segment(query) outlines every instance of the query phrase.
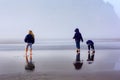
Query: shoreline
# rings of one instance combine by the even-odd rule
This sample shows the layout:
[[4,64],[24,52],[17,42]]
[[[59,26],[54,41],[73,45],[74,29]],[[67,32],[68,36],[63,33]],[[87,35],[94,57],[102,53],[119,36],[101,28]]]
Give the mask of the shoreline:
[[[39,42],[37,40],[35,44],[33,44],[33,50],[76,50],[76,46],[74,40],[67,39],[67,40],[62,39],[58,40],[60,39],[55,40],[54,39],[50,40],[47,41],[46,39],[45,41],[43,40]],[[116,50],[120,49],[120,44],[119,46],[120,42],[119,39],[97,39],[93,42],[95,43],[94,45],[96,50],[107,50],[112,49]],[[23,42],[21,42],[17,41],[19,42],[12,41],[12,43],[8,41],[8,42],[6,41],[0,44],[0,51],[15,51],[13,50],[18,51],[20,51],[25,49],[26,44]],[[83,42],[80,43],[81,47],[82,50],[86,50],[88,49],[86,43],[86,42],[81,43]]]
[[[74,45],[64,45],[60,44],[62,45],[56,45],[58,44],[54,45],[45,45],[37,44],[33,44],[33,50],[76,50],[76,46]],[[0,45],[0,51],[21,51],[25,49],[26,44],[4,44]],[[95,47],[95,49],[98,50],[110,50],[111,49],[116,50],[120,49],[120,47],[119,43],[117,44],[97,44],[96,42]],[[83,50],[87,50],[88,49],[87,46],[88,45],[82,44],[81,45],[81,49]]]

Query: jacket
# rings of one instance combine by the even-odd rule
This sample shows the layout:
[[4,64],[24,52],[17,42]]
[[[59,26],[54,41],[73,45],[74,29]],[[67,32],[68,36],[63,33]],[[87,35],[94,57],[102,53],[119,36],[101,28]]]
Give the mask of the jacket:
[[88,45],[94,45],[94,42],[91,40],[89,40],[85,43]]
[[83,43],[83,39],[81,34],[78,29],[75,30],[75,34],[73,38],[74,39],[76,40],[74,41],[82,41]]
[[26,35],[26,36],[24,40],[24,42],[29,43],[30,43],[34,44],[35,40],[31,34],[30,34]]

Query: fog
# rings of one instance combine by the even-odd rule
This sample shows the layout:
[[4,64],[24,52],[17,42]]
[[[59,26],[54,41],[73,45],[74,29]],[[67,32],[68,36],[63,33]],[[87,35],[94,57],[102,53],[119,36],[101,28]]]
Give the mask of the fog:
[[40,39],[70,39],[73,37],[75,28],[79,28],[81,33],[84,38],[119,38],[120,33],[119,32],[120,20],[114,9],[113,5],[107,2],[105,2],[102,0],[0,0],[0,39],[24,39],[25,36],[28,32],[28,30],[32,30],[34,32],[35,36],[35,38]]

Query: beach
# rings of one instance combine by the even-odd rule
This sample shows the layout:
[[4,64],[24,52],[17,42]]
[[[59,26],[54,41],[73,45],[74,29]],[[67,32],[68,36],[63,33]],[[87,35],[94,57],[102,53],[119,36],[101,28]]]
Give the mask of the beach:
[[[26,62],[26,58],[24,49],[24,45],[18,44],[14,44],[4,45],[4,49],[2,45],[0,47],[1,51],[0,52],[0,75],[0,80],[102,80],[119,80],[120,78],[119,73],[120,75],[120,58],[119,42],[112,43],[112,45],[110,41],[110,44],[108,43],[104,44],[96,43],[96,49],[95,58],[91,65],[86,61],[87,59],[87,48],[86,48],[83,46],[81,50],[80,57],[83,62],[82,68],[78,70],[75,69],[74,63],[76,59],[76,51],[74,47],[75,46],[68,47],[66,47],[70,45],[59,45],[61,46],[55,45],[43,46],[43,45],[39,47],[39,45],[38,44],[33,46],[34,47],[32,57],[32,61],[35,67],[34,70],[26,70],[25,67],[27,63]],[[28,53],[28,60],[30,55]],[[108,44],[110,45],[106,45],[107,44]]]

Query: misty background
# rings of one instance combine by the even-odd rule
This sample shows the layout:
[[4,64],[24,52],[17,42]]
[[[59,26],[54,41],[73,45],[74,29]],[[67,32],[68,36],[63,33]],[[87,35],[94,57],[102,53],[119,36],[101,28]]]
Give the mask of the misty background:
[[120,23],[120,19],[119,17],[120,15],[118,11],[118,7],[116,7],[118,3],[119,2],[111,2],[111,0],[0,0],[0,40],[5,40],[10,41],[15,40],[19,40],[23,41],[25,37],[29,30],[32,30],[35,35],[36,40],[51,39],[72,39],[72,38],[74,34],[74,30],[75,28],[79,28],[80,32],[82,33],[83,38],[88,39],[120,39],[119,36],[120,34],[119,29]]

